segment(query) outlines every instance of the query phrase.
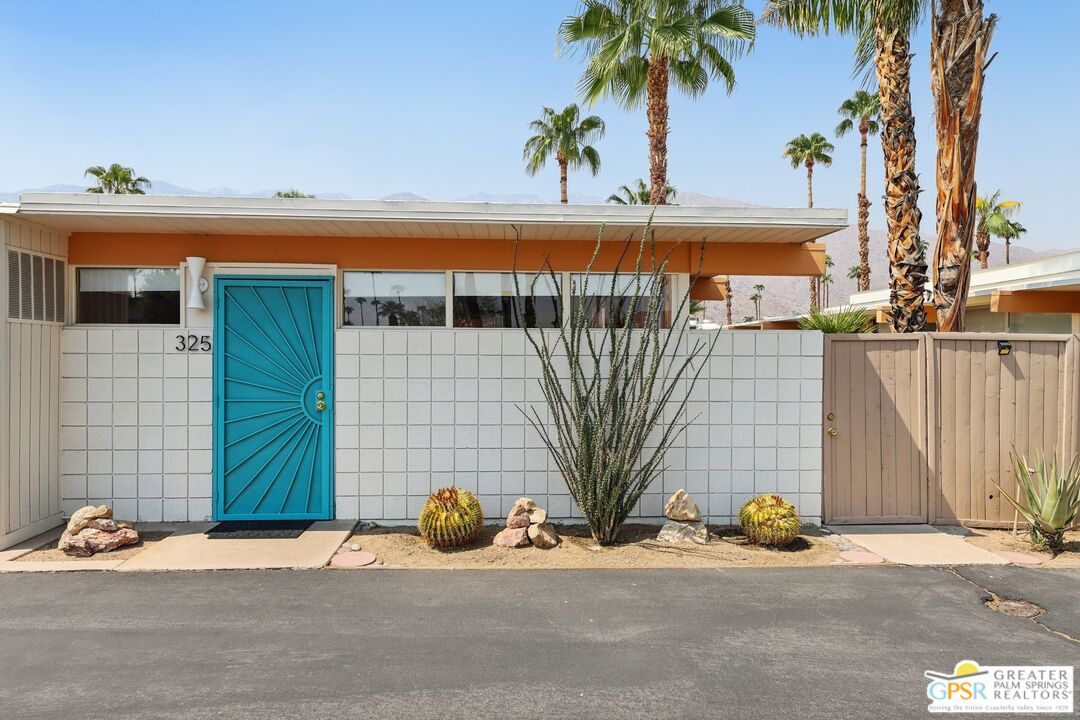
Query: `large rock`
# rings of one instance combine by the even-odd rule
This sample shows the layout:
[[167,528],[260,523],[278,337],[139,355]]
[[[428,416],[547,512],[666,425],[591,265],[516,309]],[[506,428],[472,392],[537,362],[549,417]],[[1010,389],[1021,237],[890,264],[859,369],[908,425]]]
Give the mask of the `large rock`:
[[546,522],[548,516],[546,510],[540,507],[535,507],[527,513],[531,524],[542,524]]
[[101,552],[108,552],[123,546],[134,544],[139,541],[139,534],[132,528],[118,528],[114,531],[106,531],[92,527],[85,527],[75,535],[66,531],[62,534],[58,547],[67,554],[78,556],[89,556]]
[[509,549],[525,547],[530,545],[530,541],[528,533],[528,527],[522,527],[520,528],[508,528],[501,530],[494,538],[492,543],[496,546]]
[[669,520],[662,527],[657,537],[658,541],[671,542],[690,542],[698,544],[706,544],[708,540],[708,530],[703,522],[685,522],[673,520]]
[[527,532],[529,538],[534,546],[543,549],[549,549],[558,545],[560,540],[552,525],[542,522],[530,525]]
[[672,520],[688,522],[696,522],[701,520],[701,516],[700,511],[696,503],[690,495],[683,489],[679,489],[670,497],[665,505],[664,512],[665,516]]
[[530,519],[527,511],[525,508],[515,504],[507,516],[506,527],[511,529],[526,528],[530,525]]
[[88,527],[95,527],[102,530],[113,531],[117,528],[109,529],[94,521],[107,520],[111,520],[113,513],[112,508],[106,505],[99,506],[85,506],[75,511],[72,515],[67,525],[66,531],[73,535]]

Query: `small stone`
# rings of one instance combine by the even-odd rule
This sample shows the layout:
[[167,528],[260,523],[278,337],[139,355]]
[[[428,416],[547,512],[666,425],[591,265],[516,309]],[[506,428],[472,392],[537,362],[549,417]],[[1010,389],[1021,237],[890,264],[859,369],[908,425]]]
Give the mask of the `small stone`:
[[665,505],[664,512],[665,516],[671,520],[697,522],[701,520],[700,511],[696,503],[688,493],[683,489],[678,489],[668,500]]
[[494,538],[492,543],[496,546],[510,549],[517,548],[526,547],[530,545],[530,541],[527,527],[513,528],[509,527],[499,532]]
[[361,550],[361,546],[357,543],[352,543],[349,545],[349,549],[354,552],[360,551]]
[[670,520],[662,526],[656,540],[667,542],[690,542],[698,544],[706,544],[708,540],[708,530],[703,522],[685,522]]
[[540,507],[536,507],[527,513],[531,524],[542,524],[546,522],[548,516],[546,510]]
[[527,533],[529,538],[534,546],[543,549],[549,549],[558,545],[560,540],[559,537],[552,526],[544,522],[540,522],[529,526]]
[[72,515],[67,525],[66,531],[74,535],[78,533],[86,527],[91,527],[91,522],[100,519],[111,519],[113,514],[111,507],[104,505],[99,506],[85,506],[75,511]]
[[139,535],[135,530],[127,528],[119,528],[114,532],[107,532],[94,528],[88,527],[75,534],[71,534],[65,531],[59,541],[58,548],[67,554],[86,557],[101,552],[106,552],[114,550],[122,546],[134,544],[139,542]]
[[506,528],[527,528],[531,521],[528,513],[528,509],[518,501],[511,509],[507,517],[506,524]]

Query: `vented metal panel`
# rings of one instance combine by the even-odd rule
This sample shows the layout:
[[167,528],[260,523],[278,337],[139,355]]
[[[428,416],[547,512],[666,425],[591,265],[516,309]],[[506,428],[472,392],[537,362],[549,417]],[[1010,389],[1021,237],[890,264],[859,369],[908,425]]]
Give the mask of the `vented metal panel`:
[[8,306],[8,317],[14,319],[19,318],[21,309],[20,300],[21,295],[20,290],[20,276],[19,255],[18,251],[8,250],[8,283],[9,287]]
[[21,283],[20,294],[21,292],[20,303],[21,309],[19,317],[23,319],[32,319],[32,259],[29,253],[20,253],[20,267]]
[[65,265],[63,261],[31,253],[8,250],[8,318],[13,319],[30,320],[48,322],[64,322],[65,296]]

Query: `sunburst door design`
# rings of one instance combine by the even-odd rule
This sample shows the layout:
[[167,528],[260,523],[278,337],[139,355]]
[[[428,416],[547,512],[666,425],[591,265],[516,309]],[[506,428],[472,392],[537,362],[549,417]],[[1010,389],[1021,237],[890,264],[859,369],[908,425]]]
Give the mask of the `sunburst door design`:
[[333,395],[333,328],[332,279],[272,277],[219,276],[215,278],[214,394],[214,515],[217,520],[268,519],[326,519],[332,517]]

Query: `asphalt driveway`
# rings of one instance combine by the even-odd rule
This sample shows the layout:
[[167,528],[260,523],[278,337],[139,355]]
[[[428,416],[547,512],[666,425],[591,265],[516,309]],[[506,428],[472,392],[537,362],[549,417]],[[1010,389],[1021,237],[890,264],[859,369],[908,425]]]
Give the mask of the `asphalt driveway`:
[[[1002,567],[962,573],[975,584],[942,568],[871,568],[591,571],[255,571],[149,574],[80,573],[0,576],[0,715],[4,720],[91,717],[157,718],[698,718],[904,718],[926,716],[924,670],[949,670],[962,658],[986,664],[1078,664],[1080,644],[1066,637],[1080,628],[1080,573]],[[991,611],[982,604],[984,586],[1017,594],[1031,588],[1048,612],[1041,625]]]

